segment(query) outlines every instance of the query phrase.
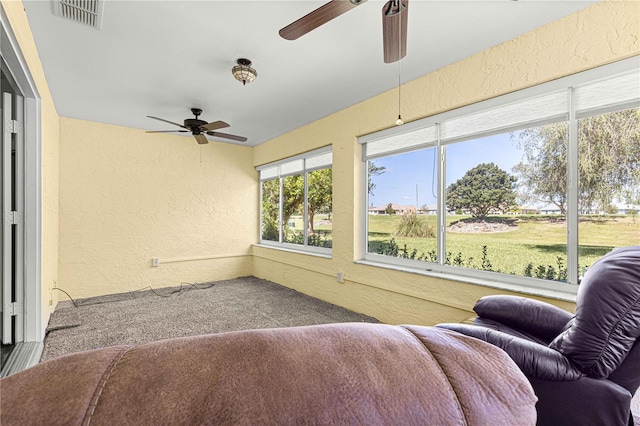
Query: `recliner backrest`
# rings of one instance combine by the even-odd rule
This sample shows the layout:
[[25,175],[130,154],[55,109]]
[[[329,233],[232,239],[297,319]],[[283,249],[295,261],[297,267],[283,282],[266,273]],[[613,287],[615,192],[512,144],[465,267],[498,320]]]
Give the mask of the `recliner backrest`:
[[575,319],[569,328],[555,338],[549,346],[564,354],[587,376],[595,378],[606,378],[619,367],[640,335],[640,245],[615,249],[600,259],[589,268],[578,289]]

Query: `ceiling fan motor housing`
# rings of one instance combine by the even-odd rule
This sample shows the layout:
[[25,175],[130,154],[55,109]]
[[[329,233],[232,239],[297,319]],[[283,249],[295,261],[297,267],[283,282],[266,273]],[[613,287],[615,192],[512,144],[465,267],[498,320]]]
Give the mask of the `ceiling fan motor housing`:
[[200,128],[200,127],[205,125],[208,124],[207,122],[199,119],[193,119],[189,118],[184,120],[184,127],[191,129],[193,131]]
[[200,127],[208,124],[207,122],[202,120],[198,119],[198,116],[202,114],[202,109],[193,107],[191,110],[195,117],[194,119],[189,118],[184,120],[184,127],[185,127],[191,130],[193,135],[197,135],[201,133]]

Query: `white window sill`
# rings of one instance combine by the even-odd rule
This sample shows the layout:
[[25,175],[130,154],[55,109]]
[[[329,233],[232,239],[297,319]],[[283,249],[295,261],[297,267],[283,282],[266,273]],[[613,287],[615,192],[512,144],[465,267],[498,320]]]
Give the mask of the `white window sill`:
[[294,245],[282,245],[257,243],[252,245],[256,247],[278,250],[286,252],[312,256],[330,259],[332,258],[332,254],[330,249],[314,248],[307,246],[300,246],[300,249]]

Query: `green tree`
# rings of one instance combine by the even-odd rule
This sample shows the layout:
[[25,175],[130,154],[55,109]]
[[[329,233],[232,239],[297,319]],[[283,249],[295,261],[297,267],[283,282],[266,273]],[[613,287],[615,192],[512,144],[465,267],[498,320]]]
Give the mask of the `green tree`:
[[640,108],[635,108],[584,118],[579,121],[578,149],[579,153],[579,168],[580,208],[584,211],[590,211],[595,208],[605,210],[618,197],[624,196],[630,202],[637,201],[640,197]]
[[374,195],[373,192],[376,186],[375,182],[371,179],[374,177],[382,174],[386,171],[386,167],[382,166],[377,166],[373,160],[369,160],[368,163],[368,193],[370,196]]
[[464,176],[453,183],[447,189],[446,199],[449,210],[463,209],[471,212],[472,217],[482,220],[493,210],[507,211],[515,205],[516,195],[514,189],[516,178],[510,175],[493,163],[482,163],[466,172]]
[[395,209],[394,211],[392,203],[390,203],[386,206],[385,211],[385,213],[389,215],[391,215],[395,214]]
[[[308,232],[313,233],[313,222],[315,214],[319,212],[330,212],[332,208],[332,169],[328,168],[309,172],[308,177]],[[263,224],[262,239],[278,241],[278,218],[280,206],[280,178],[262,182],[262,204]],[[304,175],[293,175],[282,178],[282,216],[281,225],[284,232],[292,215],[302,214],[304,202]]]
[[301,214],[302,207],[304,200],[304,176],[300,174],[298,175],[293,175],[285,177],[282,180],[283,203],[282,212],[282,228],[285,230],[290,218],[295,214]]
[[272,179],[262,182],[262,239],[272,241],[278,241],[279,236],[278,225],[280,190],[280,179]]
[[518,178],[520,196],[524,202],[536,201],[557,206],[560,210],[561,214],[565,216],[567,199],[566,192],[567,154],[566,143],[567,127],[565,122],[527,129],[519,133],[518,147],[524,150],[525,161],[518,163],[512,170]]
[[313,171],[308,174],[308,219],[307,228],[309,236],[315,232],[313,223],[316,213],[323,212],[332,212],[332,168],[326,168]]
[[[578,138],[579,207],[581,211],[591,211],[595,209],[605,209],[618,197],[625,197],[630,204],[640,200],[640,107],[579,119]],[[560,122],[528,129],[513,135],[518,147],[524,150],[524,160],[513,168],[520,184],[519,192],[524,201],[532,200],[556,205],[564,215],[566,211],[567,173],[567,126],[565,122]]]

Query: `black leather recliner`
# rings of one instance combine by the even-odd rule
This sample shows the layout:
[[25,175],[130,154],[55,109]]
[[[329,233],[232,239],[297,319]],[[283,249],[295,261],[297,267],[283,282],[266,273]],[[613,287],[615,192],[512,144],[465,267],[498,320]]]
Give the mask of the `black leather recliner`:
[[632,397],[640,385],[640,273],[640,245],[615,249],[600,259],[588,269],[578,289],[575,315],[549,304],[537,300],[514,296],[486,296],[473,307],[478,316],[471,324],[441,324],[437,327],[449,329],[492,343],[506,351],[529,379],[539,400],[537,405],[538,425],[620,425],[633,424],[630,407]]

